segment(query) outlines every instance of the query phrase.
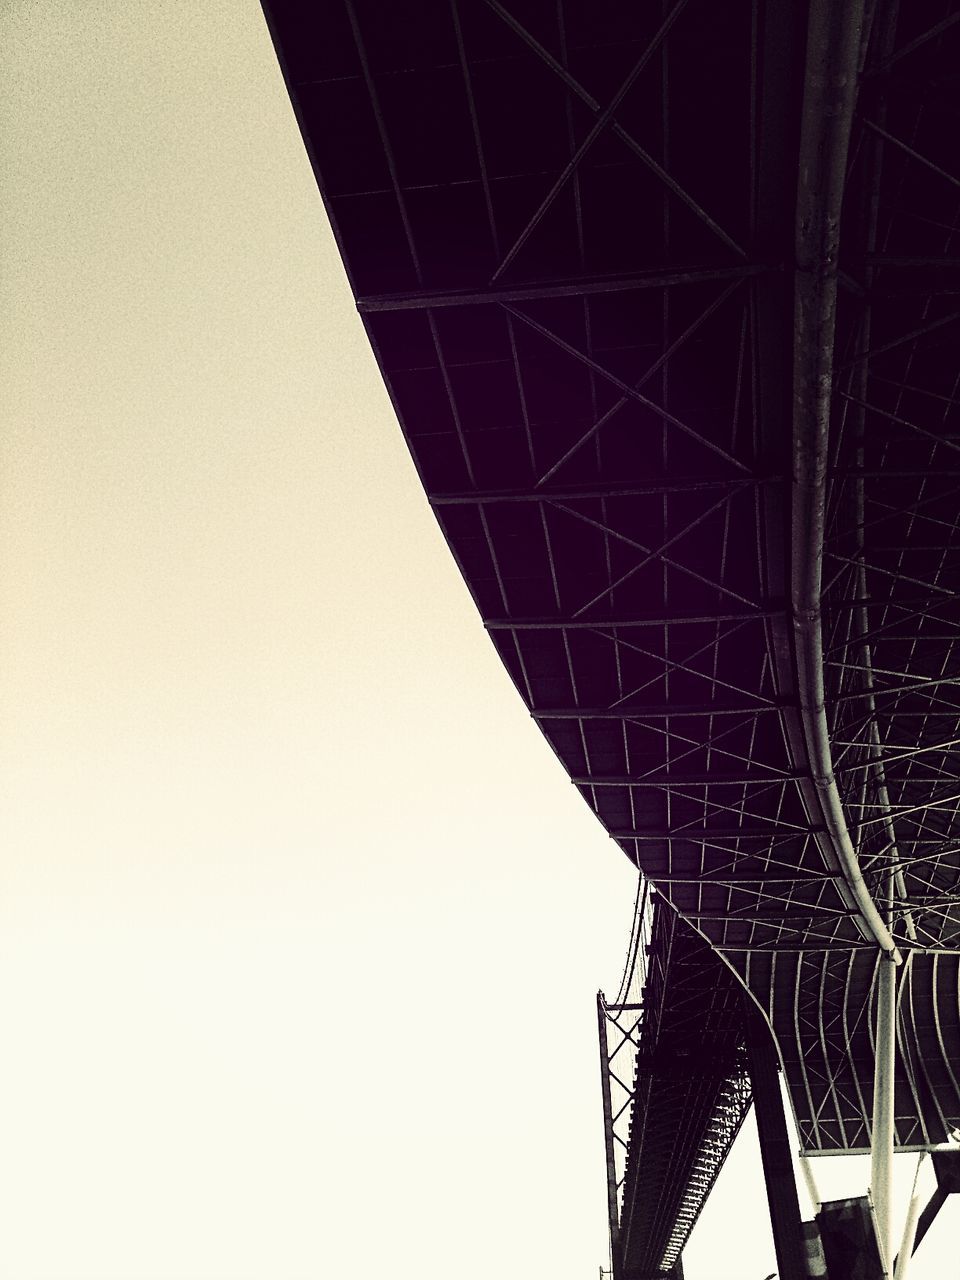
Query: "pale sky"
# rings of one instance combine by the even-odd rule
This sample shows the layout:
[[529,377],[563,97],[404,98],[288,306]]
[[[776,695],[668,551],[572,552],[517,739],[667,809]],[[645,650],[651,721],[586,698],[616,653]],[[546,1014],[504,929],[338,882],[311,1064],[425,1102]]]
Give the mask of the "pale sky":
[[[635,878],[578,797],[503,672],[424,499],[357,318],[257,3],[247,0],[0,0],[0,338],[0,841],[0,1280],[450,1280],[590,1280],[606,1262],[605,1194],[594,991],[616,991],[627,941]],[[686,1251],[687,1280],[762,1280],[775,1266],[751,1120]],[[956,1274],[951,1203],[918,1256],[915,1280]],[[831,1160],[825,1194],[863,1191],[862,1162]]]

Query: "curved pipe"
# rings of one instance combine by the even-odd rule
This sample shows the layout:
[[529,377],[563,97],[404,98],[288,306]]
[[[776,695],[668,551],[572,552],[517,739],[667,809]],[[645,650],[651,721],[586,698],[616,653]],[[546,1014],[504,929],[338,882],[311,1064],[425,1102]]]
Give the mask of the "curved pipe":
[[826,487],[836,314],[839,231],[849,144],[855,101],[863,19],[863,0],[811,0],[797,190],[793,410],[791,592],[800,712],[810,770],[825,825],[821,846],[828,865],[838,864],[859,916],[861,932],[898,962],[901,954],[865,882],[850,835],[834,773],[825,705],[821,611],[821,579],[826,509]]

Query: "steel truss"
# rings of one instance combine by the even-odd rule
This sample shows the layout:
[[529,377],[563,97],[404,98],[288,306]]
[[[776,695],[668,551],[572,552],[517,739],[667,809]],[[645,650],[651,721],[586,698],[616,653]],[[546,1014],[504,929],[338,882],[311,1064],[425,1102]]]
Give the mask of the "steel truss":
[[586,801],[626,854],[745,984],[773,1027],[802,1141],[808,1152],[866,1149],[872,1128],[877,946],[904,959],[896,976],[895,1142],[901,1148],[936,1146],[960,1123],[960,785],[960,607],[958,601],[960,186],[955,153],[959,29],[948,0],[875,0],[854,32],[846,103],[823,201],[809,205],[797,175],[837,120],[803,61],[810,7],[804,0],[682,0],[602,9],[587,0],[428,0],[413,9],[349,0],[306,18],[293,0],[267,6],[288,84],[365,324],[430,502],[497,649],[526,704]]
[[713,951],[642,881],[630,955],[620,994],[610,1004],[598,996],[610,1191],[609,1204],[614,1280],[672,1273],[748,1109],[751,1095],[745,1060],[742,993],[730,971],[718,965]]
[[625,974],[615,1001],[598,996],[612,1254],[614,1280],[672,1273],[750,1105],[750,1084],[746,1073],[741,991],[732,974],[718,965],[712,950],[641,880]]

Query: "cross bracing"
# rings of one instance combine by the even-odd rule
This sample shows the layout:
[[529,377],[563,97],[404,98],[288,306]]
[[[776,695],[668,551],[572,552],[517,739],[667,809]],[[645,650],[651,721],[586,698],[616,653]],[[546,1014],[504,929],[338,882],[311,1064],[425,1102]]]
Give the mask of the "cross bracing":
[[[960,669],[958,609],[960,188],[955,149],[960,31],[947,0],[836,6],[787,0],[606,5],[595,0],[427,0],[414,6],[343,0],[306,17],[291,0],[273,0],[268,9],[288,83],[361,313],[428,497],[498,652],[536,721],[596,816],[667,901],[741,979],[773,1025],[803,1145],[810,1151],[865,1149],[871,1128],[877,952],[898,956],[895,1130],[900,1147],[938,1145],[960,1121],[958,967]],[[837,75],[817,77],[825,57]]]

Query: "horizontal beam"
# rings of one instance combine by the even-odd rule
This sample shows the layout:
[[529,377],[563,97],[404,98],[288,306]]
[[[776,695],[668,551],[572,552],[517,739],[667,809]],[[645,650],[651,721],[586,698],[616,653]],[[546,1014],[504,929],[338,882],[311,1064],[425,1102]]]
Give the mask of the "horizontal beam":
[[638,776],[626,775],[575,775],[570,780],[577,785],[600,787],[630,787],[659,788],[728,785],[734,786],[769,785],[794,781],[800,775],[785,774],[758,774],[735,776],[712,774],[663,774]]
[[[703,911],[683,909],[682,914],[685,919],[714,921],[732,924],[774,921],[793,922],[783,926],[791,932],[798,932],[797,921],[806,921],[811,929],[813,923],[826,921],[832,923],[846,919],[856,914],[856,908],[834,908],[798,901],[793,901],[780,895],[768,894],[757,896],[751,905],[733,910],[722,910],[715,908]],[[761,909],[758,904],[765,900],[771,900],[779,904],[775,909]]]
[[827,873],[799,871],[786,875],[779,871],[772,876],[767,869],[755,872],[736,872],[711,870],[703,874],[687,873],[667,873],[651,872],[648,876],[649,881],[658,888],[661,884],[700,885],[718,885],[722,887],[741,885],[788,885],[814,883],[825,884],[834,879]]
[[719,489],[733,490],[762,485],[785,483],[786,477],[772,475],[749,477],[721,477],[701,476],[681,477],[669,482],[634,484],[614,483],[580,487],[570,487],[560,490],[543,488],[523,489],[480,490],[427,494],[432,507],[452,505],[469,505],[609,499],[619,497],[654,496]]
[[[828,1148],[804,1147],[801,1140],[800,1154],[807,1158],[844,1157],[854,1154],[869,1154],[869,1143],[855,1143],[849,1146],[840,1146]],[[943,1151],[956,1151],[956,1146],[951,1143],[902,1144],[895,1144],[895,1153],[929,1153]],[[844,950],[854,950],[875,949],[874,945],[866,942],[862,944],[842,944]],[[813,949],[823,951],[822,947]],[[915,951],[911,946],[911,954]]]
[[646,706],[607,708],[570,707],[532,710],[531,715],[536,721],[553,720],[570,720],[601,719],[616,720],[653,719],[692,716],[703,717],[729,715],[750,715],[768,712],[777,712],[782,708],[773,702],[736,706],[726,706],[719,704],[673,704],[659,703]]
[[[813,953],[822,953],[826,948],[823,942],[814,941],[807,945],[785,946],[778,940],[768,940],[745,944],[724,942],[715,944],[714,949],[723,954],[730,953],[758,955],[797,955],[804,956]],[[829,951],[846,954],[851,952],[866,951],[875,952],[875,944],[867,941],[855,942],[830,938]],[[803,1151],[804,1155],[843,1154],[855,1150],[869,1151],[869,1147],[844,1149],[835,1152],[811,1151]],[[913,1150],[918,1148],[897,1148],[897,1150]],[[911,953],[916,949],[911,947]]]
[[[801,839],[823,830],[812,825],[800,830],[783,830],[772,820],[769,828],[733,828],[712,830],[704,828],[672,828],[657,830],[644,830],[629,828],[608,830],[611,838],[644,841],[678,840],[682,839],[700,841],[744,839],[766,841],[770,840]],[[656,885],[658,877],[654,874],[649,877]]]
[[772,606],[734,612],[714,612],[664,615],[660,614],[624,616],[592,619],[544,617],[490,618],[484,620],[484,627],[491,631],[501,630],[515,632],[526,630],[575,630],[620,629],[691,624],[711,624],[725,622],[751,622],[784,615],[785,608]]
[[424,291],[362,296],[355,301],[359,314],[383,312],[483,305],[530,300],[541,300],[657,288],[741,278],[760,274],[777,268],[759,264],[744,264],[739,266],[690,266],[664,271],[600,278],[562,281],[554,283],[536,282],[505,287],[433,292]]

